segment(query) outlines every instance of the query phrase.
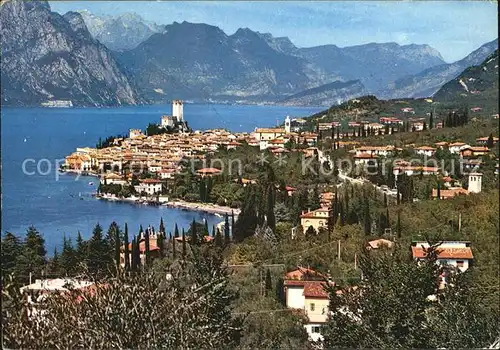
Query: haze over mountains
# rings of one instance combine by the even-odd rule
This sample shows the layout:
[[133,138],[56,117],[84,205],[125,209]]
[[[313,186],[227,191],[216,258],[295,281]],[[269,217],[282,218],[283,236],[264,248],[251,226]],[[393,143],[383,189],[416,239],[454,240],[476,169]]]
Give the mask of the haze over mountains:
[[[268,33],[259,33],[243,27],[230,36],[215,26],[182,22],[164,26],[148,22],[135,14],[123,14],[119,16],[96,16],[87,11],[62,16],[50,12],[48,3],[42,2],[21,6],[17,0],[2,3],[2,38],[2,56],[7,58],[7,63],[2,62],[2,76],[8,84],[2,84],[2,99],[12,104],[36,104],[45,99],[72,99],[74,103],[84,105],[112,105],[141,103],[142,97],[151,103],[164,103],[176,98],[188,100],[239,103],[283,103],[297,105],[330,105],[365,94],[373,94],[379,97],[417,97],[430,95],[469,66],[479,64],[498,47],[496,40],[486,44],[462,60],[449,64],[444,61],[438,51],[427,45],[399,45],[395,43],[374,43],[341,48],[334,45],[329,45],[307,48],[298,48],[286,37],[274,37]],[[15,40],[23,31],[31,32],[30,40]],[[65,46],[55,40],[48,40],[44,34],[58,38],[64,37]],[[78,24],[78,30],[69,31],[71,21]],[[62,73],[53,74],[56,65],[61,65]],[[100,98],[93,93],[102,90]],[[26,11],[27,6],[35,10]]]

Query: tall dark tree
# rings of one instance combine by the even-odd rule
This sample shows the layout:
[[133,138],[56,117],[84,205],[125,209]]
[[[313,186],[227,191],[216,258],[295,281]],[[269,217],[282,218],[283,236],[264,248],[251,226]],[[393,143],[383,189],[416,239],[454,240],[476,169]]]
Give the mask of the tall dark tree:
[[104,276],[108,275],[108,267],[111,265],[108,242],[104,239],[102,227],[98,224],[96,224],[91,238],[88,242],[87,247],[87,261],[86,261],[89,273],[93,276]]
[[159,228],[159,232],[161,233],[165,233],[163,234],[167,233],[165,231],[164,221],[163,223],[163,218],[161,218]]
[[20,239],[16,236],[10,232],[6,232],[1,241],[1,252],[2,274],[2,279],[12,274],[16,275],[17,269],[16,261],[22,253],[23,249],[22,243]]
[[177,223],[175,223],[174,234],[174,238],[178,238],[179,236],[179,231]]
[[199,241],[200,237],[198,237],[197,223],[196,222],[194,218],[193,218],[190,229],[191,233],[191,235],[190,242],[192,246],[195,246],[199,244]]
[[433,112],[430,113],[429,124],[429,129],[433,129],[434,127],[434,121]]
[[86,256],[87,250],[85,244],[86,243],[83,239],[79,230],[77,234],[76,245],[76,258],[77,262],[82,262],[86,260]]
[[30,272],[38,276],[39,276],[44,269],[47,261],[46,256],[45,241],[40,233],[32,226],[30,226],[27,231],[21,254],[17,260],[18,276],[22,281],[28,281]]
[[494,146],[494,142],[493,133],[490,133],[489,137],[488,137],[486,145],[489,148],[487,149],[492,149]]
[[182,233],[182,258],[183,260],[186,259],[187,253],[186,238],[185,233],[183,228]]
[[177,255],[176,246],[177,241],[175,237],[172,237],[172,235],[170,232],[170,240],[172,243],[172,256],[173,260],[175,260]]
[[165,253],[165,249],[164,244],[165,246],[164,239],[164,233],[162,233],[158,232],[156,236],[156,243],[159,250],[160,257],[164,257]]
[[229,245],[231,241],[230,232],[230,228],[228,215],[226,212],[225,216],[224,231],[224,245],[227,246]]
[[151,262],[150,251],[150,234],[149,230],[146,230],[144,234],[144,244],[145,248],[144,253],[144,264],[146,267],[150,267]]
[[137,271],[138,267],[138,263],[136,255],[136,244],[137,246],[136,236],[134,235],[132,239],[131,246],[131,271]]
[[219,229],[216,229],[214,242],[216,247],[222,248],[224,245],[224,243],[222,235]]
[[124,240],[124,269],[125,271],[129,271],[131,267],[130,264],[130,255],[129,244],[128,227],[127,223],[125,223]]
[[63,241],[63,248],[61,254],[59,258],[59,263],[61,271],[64,275],[69,276],[75,273],[77,265],[77,253],[74,249],[70,238],[67,238],[64,234]]
[[121,264],[120,251],[121,247],[120,236],[120,230],[116,229],[115,232],[115,236],[114,241],[115,245],[114,250],[115,255],[114,258],[116,266],[116,271],[117,275],[120,273],[121,269]]

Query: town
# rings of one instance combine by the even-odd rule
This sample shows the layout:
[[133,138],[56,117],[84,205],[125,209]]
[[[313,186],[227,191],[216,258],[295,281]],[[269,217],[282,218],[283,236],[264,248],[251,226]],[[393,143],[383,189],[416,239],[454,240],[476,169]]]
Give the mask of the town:
[[[227,250],[225,256],[233,273],[237,275],[257,259],[238,251],[249,238],[264,240],[251,245],[272,244],[268,236],[277,237],[294,252],[314,241],[327,256],[333,257],[334,263],[321,263],[313,257],[305,259],[271,259],[260,263],[261,267],[249,269],[258,271],[259,296],[267,296],[267,290],[275,290],[284,310],[299,310],[304,317],[302,323],[309,341],[321,343],[332,300],[329,287],[339,296],[346,290],[346,272],[356,284],[364,279],[359,270],[359,259],[364,254],[371,256],[394,250],[397,244],[404,243],[413,261],[427,260],[432,249],[436,251],[435,261],[440,268],[437,294],[429,294],[426,299],[434,302],[455,278],[452,274],[465,272],[475,264],[476,248],[467,235],[462,235],[462,213],[458,222],[458,234],[446,235],[432,248],[425,235],[409,237],[402,230],[402,206],[418,202],[447,200],[481,193],[486,185],[486,191],[497,190],[498,164],[498,138],[490,134],[478,135],[473,142],[467,143],[454,136],[446,140],[407,145],[381,144],[380,137],[414,134],[450,128],[452,123],[467,125],[466,117],[453,113],[448,116],[448,121],[429,121],[429,116],[404,121],[394,117],[381,117],[378,122],[365,121],[344,123],[340,120],[327,123],[317,122],[311,131],[304,128],[306,119],[285,117],[282,127],[256,128],[252,133],[232,133],[227,130],[190,131],[185,124],[182,101],[175,100],[171,116],[162,116],[158,128],[166,131],[150,136],[137,129],[131,129],[128,138],[114,138],[107,148],[79,148],[65,159],[64,171],[97,175],[100,179],[97,197],[110,200],[127,200],[137,203],[155,203],[224,214],[226,219],[212,229],[194,221],[187,232],[167,232],[163,223],[156,229],[152,226],[140,229],[130,243],[126,227],[124,244],[111,249],[110,264],[115,258],[118,271],[140,271],[154,264],[155,260],[185,258],[198,246],[207,245]],[[92,289],[96,282],[68,278],[40,279],[23,287],[22,291],[29,291],[34,304],[37,293],[66,290],[68,284],[82,290]],[[292,160],[310,163],[310,169],[302,167],[302,173],[292,170],[296,165]],[[359,226],[360,238],[348,238],[351,225]],[[272,278],[282,282],[276,287],[272,284]],[[231,161],[238,166],[231,170]]]

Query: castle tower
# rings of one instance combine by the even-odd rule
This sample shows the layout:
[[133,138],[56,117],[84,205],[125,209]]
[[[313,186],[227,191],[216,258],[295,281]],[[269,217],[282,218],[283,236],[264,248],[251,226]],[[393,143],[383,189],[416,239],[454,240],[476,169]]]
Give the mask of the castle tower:
[[182,122],[184,121],[183,116],[183,101],[179,100],[173,100],[172,103],[172,116],[177,119],[178,122]]
[[291,121],[289,116],[286,116],[285,121],[285,131],[286,133],[290,133],[291,131]]
[[468,191],[473,193],[477,193],[481,192],[482,173],[469,173],[468,182]]

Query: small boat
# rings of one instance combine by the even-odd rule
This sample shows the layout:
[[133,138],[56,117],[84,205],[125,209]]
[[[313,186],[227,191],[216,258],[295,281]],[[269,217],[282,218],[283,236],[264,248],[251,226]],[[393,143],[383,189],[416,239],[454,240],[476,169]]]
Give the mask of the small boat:
[[95,184],[93,182],[89,182],[89,183],[87,184],[91,186]]
[[27,142],[27,140],[28,139],[24,138],[24,142]]

